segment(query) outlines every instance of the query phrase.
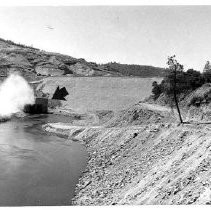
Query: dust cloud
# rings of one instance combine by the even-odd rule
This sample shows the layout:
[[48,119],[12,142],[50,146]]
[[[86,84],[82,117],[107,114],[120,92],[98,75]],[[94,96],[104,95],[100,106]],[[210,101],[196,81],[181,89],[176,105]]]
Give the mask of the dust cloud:
[[33,104],[35,101],[34,92],[33,90],[28,83],[23,77],[16,73],[15,74],[13,73],[5,80],[3,82],[0,86],[0,116],[3,117],[9,117],[13,114],[22,111],[25,105],[28,104]]

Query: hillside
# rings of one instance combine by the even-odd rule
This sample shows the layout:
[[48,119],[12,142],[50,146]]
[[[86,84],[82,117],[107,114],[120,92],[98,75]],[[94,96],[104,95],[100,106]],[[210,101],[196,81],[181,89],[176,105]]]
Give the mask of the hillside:
[[[205,83],[200,87],[194,90],[190,91],[190,90],[185,93],[179,95],[178,93],[179,106],[181,110],[182,116],[185,121],[207,122],[209,121],[210,123],[211,119],[211,83]],[[152,104],[155,104],[167,107],[171,107],[172,106],[176,109],[175,105],[174,100],[170,99],[163,93],[156,99],[154,99],[152,95],[150,97],[146,98],[145,102]]]
[[157,67],[142,65],[126,64],[122,64],[114,62],[110,62],[112,63],[109,63],[101,65],[102,67],[107,69],[108,71],[113,72],[117,72],[127,76],[131,76],[148,77],[164,77],[166,73],[166,69]]
[[48,124],[43,127],[46,131],[62,135],[63,133],[70,140],[77,140],[85,144],[90,155],[88,165],[77,187],[76,194],[73,203],[77,205],[120,205],[125,204],[129,205],[146,204],[211,204],[210,158],[211,138],[210,124],[199,124],[195,123],[180,125],[176,119],[176,112],[168,108],[157,105],[139,103],[132,107],[110,116],[105,124],[97,124],[96,117],[94,124],[87,126],[85,122],[81,124],[73,123],[64,124],[62,123]]
[[69,76],[128,76],[130,75],[144,77],[163,77],[163,69],[152,67],[148,68],[144,67],[138,74],[136,69],[134,70],[132,66],[126,72],[122,66],[118,67],[118,70],[108,67],[108,65],[100,65],[92,62],[88,62],[84,59],[80,58],[74,58],[70,56],[57,53],[47,52],[31,47],[15,43],[11,41],[0,39],[0,76],[5,77],[9,72],[18,71],[25,77],[29,80],[33,80],[39,77],[54,76],[60,76],[64,75]]
[[[59,135],[63,135],[70,140],[79,141],[83,143],[87,148],[90,158],[86,169],[77,186],[75,198],[73,200],[73,204],[78,205],[117,205],[164,204],[211,204],[211,183],[210,178],[211,170],[210,165],[211,149],[211,111],[209,93],[211,87],[209,83],[188,94],[181,103],[183,103],[182,114],[185,124],[180,124],[176,110],[169,107],[151,103],[141,102],[126,109],[114,113],[106,112],[102,113],[98,112],[90,114],[78,120],[74,120],[70,123],[50,123],[43,126],[44,130]],[[201,104],[189,103],[195,98],[200,99]]]

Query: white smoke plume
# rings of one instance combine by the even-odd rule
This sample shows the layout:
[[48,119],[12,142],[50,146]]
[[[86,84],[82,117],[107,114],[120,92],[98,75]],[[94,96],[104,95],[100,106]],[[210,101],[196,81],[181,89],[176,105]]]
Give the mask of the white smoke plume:
[[17,74],[11,74],[0,86],[0,116],[5,117],[9,117],[13,114],[22,111],[25,105],[28,104],[34,104],[35,99],[33,90],[25,79],[21,76]]

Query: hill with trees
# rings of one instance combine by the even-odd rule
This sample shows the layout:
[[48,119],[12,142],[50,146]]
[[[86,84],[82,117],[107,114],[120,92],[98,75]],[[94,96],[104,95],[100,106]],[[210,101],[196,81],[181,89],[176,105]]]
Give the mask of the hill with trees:
[[[211,68],[208,68],[209,62],[207,62],[204,69],[202,73],[193,69],[189,69],[186,71],[184,71],[183,67],[180,63],[181,68],[176,70],[176,72],[172,71],[172,69],[168,69],[167,73],[159,85],[155,80],[152,84],[152,97],[155,102],[161,103],[173,106],[178,102],[174,101],[178,99],[179,103],[185,106],[199,106],[203,103],[207,103],[211,102],[211,91],[210,87],[211,79]],[[176,99],[174,98],[176,93]]]
[[126,76],[130,76],[145,77],[164,77],[166,74],[166,69],[164,68],[157,67],[144,65],[126,64],[122,64],[114,62],[112,62],[105,64],[101,65],[102,67],[106,69],[110,72],[116,72]]

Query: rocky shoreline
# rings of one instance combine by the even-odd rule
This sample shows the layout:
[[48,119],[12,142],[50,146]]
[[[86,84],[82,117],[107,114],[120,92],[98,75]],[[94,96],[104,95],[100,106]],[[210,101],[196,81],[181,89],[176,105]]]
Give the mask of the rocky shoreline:
[[43,129],[49,132],[54,133],[66,134],[70,140],[77,140],[81,142],[85,145],[90,156],[87,167],[79,181],[76,190],[76,195],[72,201],[73,205],[119,205],[128,204],[132,205],[143,204],[210,204],[211,198],[211,182],[209,178],[211,174],[210,166],[211,158],[211,127],[208,125],[178,125],[172,113],[161,109],[156,110],[145,106],[137,105],[132,108],[122,112],[102,125],[75,125],[60,123],[43,125]]

